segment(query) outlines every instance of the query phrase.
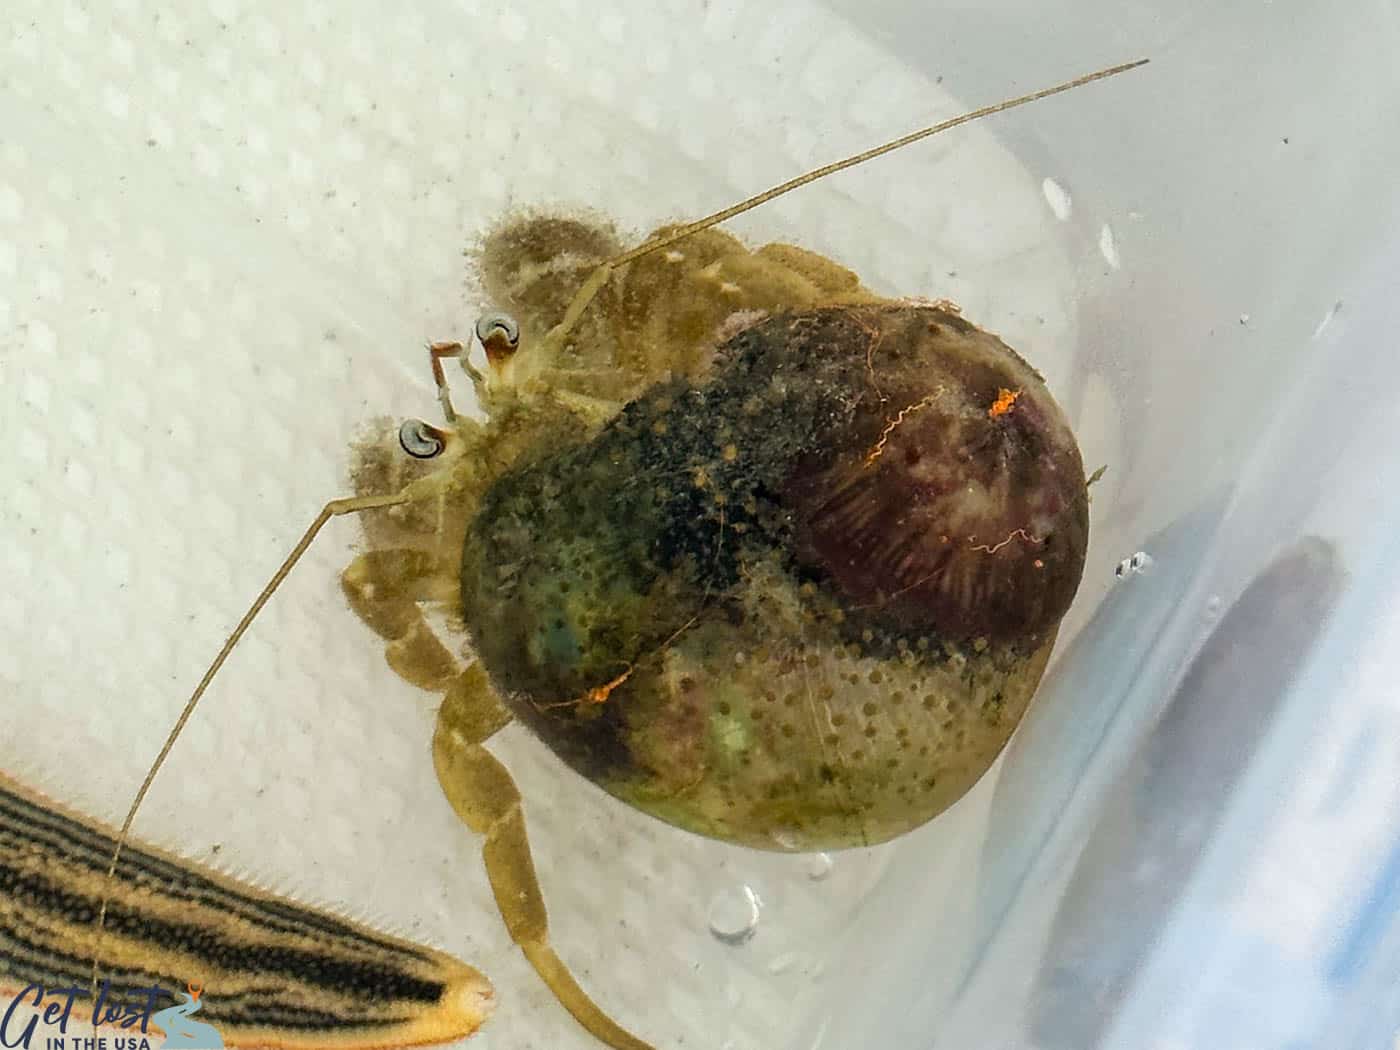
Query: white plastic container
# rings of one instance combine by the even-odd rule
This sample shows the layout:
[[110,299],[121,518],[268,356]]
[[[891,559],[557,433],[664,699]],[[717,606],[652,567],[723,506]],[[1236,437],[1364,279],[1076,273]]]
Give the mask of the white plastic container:
[[[1400,1031],[1394,877],[1400,768],[1397,632],[1400,359],[1394,354],[1400,27],[1387,5],[1018,5],[638,3],[429,2],[400,14],[372,4],[53,5],[23,0],[0,20],[0,509],[0,680],[8,697],[0,767],[103,818],[117,819],[182,701],[230,627],[322,503],[343,491],[345,442],[370,417],[431,415],[435,404],[422,343],[466,335],[482,303],[460,253],[513,208],[591,208],[638,236],[663,221],[697,215],[898,132],[1116,62],[1149,56],[1148,68],[943,136],[780,200],[734,224],[745,237],[796,241],[847,263],[883,292],[953,299],[1037,364],[1075,423],[1088,467],[1109,466],[1094,494],[1090,566],[1040,698],[997,769],[947,815],[888,847],[821,858],[772,856],[702,841],[625,810],[510,730],[498,747],[523,785],[558,948],[605,1008],[661,1047],[749,1050],[1382,1047]],[[213,688],[141,815],[138,834],[455,951],[494,978],[502,1006],[474,1047],[591,1047],[511,947],[491,904],[475,843],[443,803],[426,756],[434,701],[392,677],[335,582],[357,533],[340,522],[298,568]],[[732,936],[732,905],[762,901],[752,937]]]
[[[905,939],[889,1001],[907,1005],[861,1038],[846,1024],[834,1045],[1075,1048],[1392,1047],[1397,1036],[1396,827],[1396,514],[1395,396],[1400,373],[1388,336],[1400,318],[1392,291],[1400,250],[1392,169],[1400,151],[1395,12],[1377,4],[1338,15],[1322,4],[1204,6],[1075,4],[1048,22],[1039,6],[1006,3],[938,13],[879,3],[859,5],[858,18],[918,69],[982,81],[990,53],[1037,73],[1090,41],[1140,42],[1154,65],[1115,95],[1112,110],[1023,112],[1001,126],[1013,150],[1088,205],[1079,225],[1079,374],[1064,395],[1072,405],[1104,384],[1121,452],[1108,458],[1119,481],[1107,508],[1097,493],[1091,574],[1143,550],[1152,557],[1145,574],[1127,570],[1067,647],[1005,758],[984,837],[958,880],[976,889],[924,926],[915,875],[897,890]],[[1122,269],[1107,282],[1092,242],[1099,222],[1112,227]]]

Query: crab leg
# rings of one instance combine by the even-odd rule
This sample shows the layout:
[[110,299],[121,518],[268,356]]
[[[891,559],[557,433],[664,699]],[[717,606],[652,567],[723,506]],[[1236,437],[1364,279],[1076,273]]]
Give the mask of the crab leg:
[[471,665],[449,691],[440,710],[433,743],[434,763],[443,790],[459,817],[473,831],[484,836],[483,858],[498,906],[510,934],[545,983],[579,1023],[613,1050],[654,1050],[651,1046],[621,1028],[585,993],[549,943],[547,913],[528,842],[520,792],[504,765],[481,744],[509,719],[479,665]]

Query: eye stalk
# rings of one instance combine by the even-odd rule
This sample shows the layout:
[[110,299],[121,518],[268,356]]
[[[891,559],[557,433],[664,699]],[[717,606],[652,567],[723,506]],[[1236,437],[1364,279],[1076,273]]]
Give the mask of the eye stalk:
[[515,352],[519,344],[519,326],[515,319],[504,313],[491,313],[482,316],[476,323],[475,332],[485,351],[489,363],[493,366],[499,366]]
[[431,459],[441,454],[445,446],[447,434],[420,419],[408,419],[402,424],[399,431],[399,440],[402,450],[415,459]]

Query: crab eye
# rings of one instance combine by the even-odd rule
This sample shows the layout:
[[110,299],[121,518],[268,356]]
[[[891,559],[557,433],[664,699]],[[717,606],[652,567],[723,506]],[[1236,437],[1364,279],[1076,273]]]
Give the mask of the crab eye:
[[493,364],[497,364],[514,352],[519,342],[519,326],[515,319],[503,313],[491,313],[483,316],[477,321],[475,329],[476,334],[486,352],[488,360]]
[[475,330],[478,338],[484,343],[493,338],[499,333],[513,347],[518,345],[519,335],[519,326],[514,318],[504,313],[488,313],[478,319]]
[[409,456],[418,459],[432,459],[443,451],[445,444],[442,433],[422,420],[410,419],[402,424],[399,431],[399,441],[402,448]]

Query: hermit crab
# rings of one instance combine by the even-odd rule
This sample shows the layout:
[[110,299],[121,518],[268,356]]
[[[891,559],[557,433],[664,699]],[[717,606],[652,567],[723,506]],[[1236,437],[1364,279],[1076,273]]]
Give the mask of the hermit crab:
[[[817,850],[882,843],[928,821],[963,795],[998,755],[1029,703],[1082,574],[1088,535],[1088,489],[1077,443],[1041,376],[1013,350],[945,303],[880,298],[837,262],[788,244],[749,248],[715,224],[792,187],[950,126],[1142,64],[1131,63],[964,116],[820,170],[696,223],[662,228],[628,252],[607,226],[565,216],[525,216],[495,229],[479,251],[481,286],[496,308],[475,325],[485,364],[456,342],[429,347],[444,420],[384,426],[354,447],[354,496],[328,504],[236,629],[186,708],[140,794],[228,652],[327,519],[358,512],[366,544],[341,578],[353,612],[385,642],[388,664],[408,682],[443,695],[432,751],[441,786],[462,820],[484,839],[485,866],[509,933],[564,1005],[603,1043],[624,1050],[649,1050],[592,1003],[551,947],[519,794],[508,771],[483,745],[512,718],[523,722],[570,767],[627,804],[692,832],[764,850]],[[443,363],[456,359],[470,378],[482,419],[456,413]]]

